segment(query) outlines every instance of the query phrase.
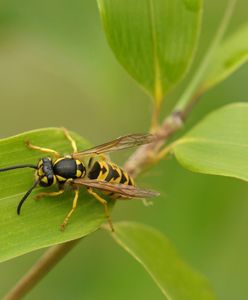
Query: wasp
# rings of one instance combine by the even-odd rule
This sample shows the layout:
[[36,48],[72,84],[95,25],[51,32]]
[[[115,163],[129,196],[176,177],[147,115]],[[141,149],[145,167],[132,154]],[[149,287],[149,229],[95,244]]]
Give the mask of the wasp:
[[112,162],[106,156],[106,154],[115,151],[145,144],[150,143],[154,140],[154,136],[150,134],[132,134],[120,137],[116,139],[86,150],[78,151],[76,143],[70,134],[67,129],[63,128],[64,135],[70,143],[73,150],[72,154],[64,156],[52,149],[32,145],[29,141],[25,141],[26,146],[31,149],[37,150],[50,155],[39,159],[37,165],[29,164],[21,164],[0,169],[1,172],[22,168],[31,168],[35,169],[35,179],[33,184],[20,201],[17,207],[17,214],[20,215],[23,204],[36,186],[47,187],[54,185],[58,185],[58,190],[54,192],[42,192],[36,195],[36,198],[41,198],[45,196],[57,196],[63,194],[67,185],[71,186],[74,193],[74,197],[72,207],[61,225],[63,231],[65,227],[76,208],[79,196],[79,188],[83,186],[92,196],[104,206],[105,215],[107,219],[112,231],[114,231],[112,220],[109,212],[108,203],[102,196],[96,192],[100,191],[112,198],[117,199],[146,198],[160,195],[157,192],[136,187],[133,179],[123,169]]

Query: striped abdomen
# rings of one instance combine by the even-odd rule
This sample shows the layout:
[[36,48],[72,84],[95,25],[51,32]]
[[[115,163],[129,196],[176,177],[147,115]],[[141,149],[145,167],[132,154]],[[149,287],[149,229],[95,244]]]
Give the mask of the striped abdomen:
[[[88,178],[91,179],[95,179],[103,181],[105,181],[113,183],[120,183],[122,184],[134,186],[134,182],[132,178],[122,169],[116,165],[110,162],[102,161],[96,161],[90,169],[88,173]],[[113,193],[107,193],[108,195],[115,196],[115,194]]]

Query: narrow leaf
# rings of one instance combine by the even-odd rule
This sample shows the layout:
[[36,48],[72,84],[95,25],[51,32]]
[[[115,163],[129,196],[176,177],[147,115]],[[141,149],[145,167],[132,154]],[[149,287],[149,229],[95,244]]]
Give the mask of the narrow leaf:
[[130,222],[123,222],[115,224],[116,233],[110,234],[117,243],[140,263],[149,274],[161,290],[167,300],[212,300],[217,299],[209,287],[206,279],[196,272],[181,259],[174,247],[166,237],[158,231],[150,227],[138,223]]
[[191,61],[195,47],[200,25],[200,21],[202,4],[202,0],[139,0],[135,1],[129,0],[98,0],[99,8],[103,23],[105,32],[109,43],[118,60],[134,79],[143,86],[158,103],[162,98],[180,79],[184,74]]
[[229,105],[217,110],[210,114],[185,135],[183,138],[176,141],[172,148],[178,161],[186,168],[193,171],[202,173],[211,174],[234,177],[248,181],[248,160],[247,156],[248,144],[248,103],[237,103]]
[[219,46],[209,66],[204,83],[203,82],[204,89],[208,89],[213,86],[224,80],[234,72],[240,67],[247,62],[248,58],[248,22],[242,26],[235,32],[224,40]]
[[[19,169],[0,173],[0,261],[4,261],[28,252],[41,248],[82,237],[96,230],[105,219],[103,206],[96,201],[82,188],[80,191],[80,196],[77,208],[73,214],[64,232],[60,231],[60,225],[72,207],[73,194],[70,189],[63,195],[55,197],[46,197],[36,201],[32,197],[40,191],[56,191],[57,187],[49,188],[36,188],[24,204],[22,208],[22,212],[20,216],[17,215],[16,210],[18,204],[24,194],[32,186],[34,179],[34,169]],[[36,164],[38,159],[47,155],[38,151],[27,149],[24,144],[24,140],[30,140],[33,144],[54,149],[64,154],[73,152],[61,129],[51,128],[28,132],[14,137],[0,140],[0,168],[22,163]],[[77,142],[79,149],[84,149],[90,145],[82,138],[75,134],[73,136]]]

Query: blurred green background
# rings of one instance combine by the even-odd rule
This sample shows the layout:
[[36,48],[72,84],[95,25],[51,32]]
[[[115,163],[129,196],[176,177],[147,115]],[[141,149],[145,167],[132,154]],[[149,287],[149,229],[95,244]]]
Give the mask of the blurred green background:
[[[117,62],[107,44],[102,30],[96,2],[91,0],[2,1],[0,3],[0,65],[1,137],[5,137],[36,128],[52,126],[64,126],[79,133],[95,145],[121,135],[130,133],[147,131],[150,121],[151,101],[128,75]],[[176,246],[182,257],[207,277],[220,299],[232,299],[246,300],[248,293],[248,241],[247,237],[248,219],[248,185],[238,180],[221,177],[193,174],[181,168],[173,158],[162,162],[139,178],[140,185],[158,190],[161,194],[152,207],[144,207],[140,201],[118,202],[113,213],[113,220],[133,220],[152,225],[168,236]],[[105,232],[99,231],[83,240],[29,295],[26,299],[128,299],[163,299],[162,294],[144,270],[109,238]],[[205,95],[188,120],[185,130],[193,125],[208,112],[227,103],[235,101],[247,101],[248,89],[247,81],[248,71],[244,66],[239,72]],[[19,279],[45,250],[41,250],[18,258],[0,265],[0,297]],[[226,0],[205,2],[205,10],[199,51],[195,61],[199,62],[211,39],[221,18]],[[228,31],[232,31],[247,19],[248,2],[239,0]],[[188,75],[176,91],[171,92],[164,104],[163,111],[164,115],[169,110],[187,84]],[[113,156],[117,162],[121,163],[127,158],[128,152]]]

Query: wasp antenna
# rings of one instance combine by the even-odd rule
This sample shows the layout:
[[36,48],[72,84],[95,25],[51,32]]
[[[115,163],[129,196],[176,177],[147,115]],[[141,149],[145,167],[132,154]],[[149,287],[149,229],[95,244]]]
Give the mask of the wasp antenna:
[[28,197],[32,191],[39,183],[41,179],[40,177],[39,179],[37,179],[29,190],[28,190],[19,203],[17,209],[17,214],[20,215],[21,209],[22,206],[25,201]]
[[37,169],[37,166],[32,164],[19,164],[21,165],[17,165],[4,168],[0,168],[0,172],[1,172],[17,169],[22,168],[26,168],[26,167],[30,168]]

